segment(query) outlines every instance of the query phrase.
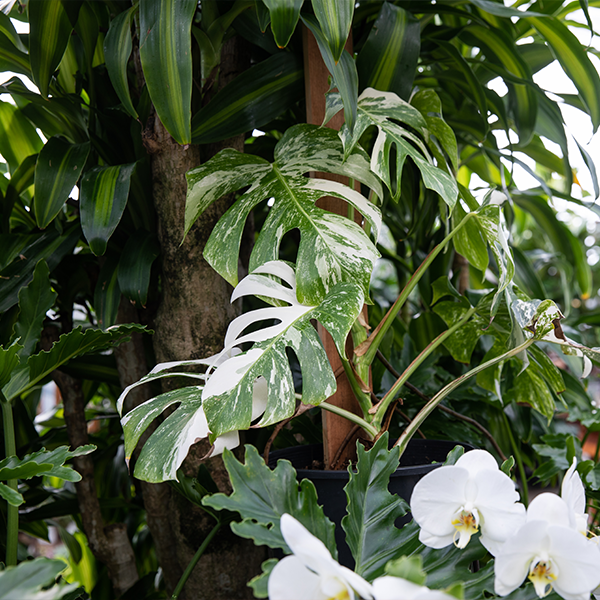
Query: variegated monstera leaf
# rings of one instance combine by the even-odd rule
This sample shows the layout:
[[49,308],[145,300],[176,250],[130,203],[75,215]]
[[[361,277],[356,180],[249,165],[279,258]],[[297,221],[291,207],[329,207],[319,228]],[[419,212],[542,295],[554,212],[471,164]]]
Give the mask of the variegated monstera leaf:
[[[126,389],[118,400],[118,409],[122,413],[124,399],[132,388],[154,379],[177,376],[191,377],[201,380],[202,384],[174,390],[160,395],[135,408],[122,417],[126,455],[130,457],[141,436],[156,417],[169,407],[179,404],[177,408],[157,429],[145,443],[135,466],[135,476],[146,481],[157,482],[174,478],[192,443],[208,436],[214,444],[214,453],[239,445],[238,430],[248,429],[260,416],[257,427],[267,426],[292,416],[296,408],[296,397],[293,378],[286,349],[290,348],[298,359],[302,373],[302,403],[318,405],[335,392],[336,382],[325,352],[311,319],[318,320],[331,334],[340,353],[344,357],[345,340],[363,305],[363,292],[359,285],[343,281],[333,286],[319,306],[304,305],[297,300],[295,271],[283,261],[271,261],[260,267],[239,283],[232,296],[232,301],[246,295],[256,295],[278,304],[246,313],[232,321],[226,334],[224,350],[209,359],[158,364],[150,374]],[[184,373],[179,367],[200,366],[208,367],[205,373]],[[247,344],[253,344],[248,351],[241,351]],[[267,323],[257,330],[255,324]],[[254,330],[246,333],[251,326]]]
[[259,157],[226,148],[202,166],[187,172],[188,190],[186,205],[186,233],[206,208],[224,195],[249,187],[220,220],[213,230],[204,250],[204,257],[218,273],[233,285],[237,285],[239,249],[245,222],[250,213],[260,202],[270,200],[272,204],[267,218],[255,243],[250,260],[250,271],[279,257],[279,247],[284,234],[298,228],[301,237],[297,256],[297,295],[300,303],[317,306],[338,283],[350,282],[359,284],[367,298],[371,272],[379,253],[363,229],[351,219],[318,208],[315,203],[324,196],[340,197],[363,215],[376,239],[381,225],[381,212],[361,194],[348,186],[337,182],[305,176],[310,172],[321,171],[342,175],[365,184],[381,196],[380,182],[370,169],[368,155],[357,146],[345,161],[341,142],[335,131],[304,124],[289,128],[275,148],[275,162],[271,163]]
[[[458,194],[456,182],[444,169],[450,170],[441,153],[436,149],[437,165],[428,148],[428,143],[431,133],[439,135],[441,147],[448,155],[452,164],[456,153],[456,143],[450,128],[441,128],[442,118],[426,120],[431,107],[438,111],[437,105],[429,100],[423,104],[427,113],[424,117],[419,110],[393,93],[366,88],[358,99],[358,114],[356,123],[351,133],[347,126],[343,126],[340,133],[347,157],[354,151],[363,133],[371,126],[377,126],[378,132],[371,156],[371,170],[386,184],[394,200],[398,201],[401,191],[401,185],[393,186],[393,181],[400,182],[403,166],[407,157],[411,158],[421,173],[424,186],[438,193],[451,209],[455,204]],[[338,94],[329,94],[326,119],[330,118],[343,107]],[[391,150],[395,146],[396,152],[395,176],[391,166]]]

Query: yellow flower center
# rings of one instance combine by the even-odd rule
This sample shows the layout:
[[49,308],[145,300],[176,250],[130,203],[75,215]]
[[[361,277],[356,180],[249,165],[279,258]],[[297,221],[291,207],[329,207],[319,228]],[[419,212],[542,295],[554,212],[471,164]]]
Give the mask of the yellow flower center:
[[538,560],[534,559],[531,564],[528,577],[534,585],[538,597],[542,598],[549,594],[552,589],[552,584],[557,578],[557,574],[553,572],[553,567],[550,560]]
[[341,591],[336,595],[331,597],[327,599],[329,600],[350,600],[350,596],[347,590],[348,589],[344,589]]
[[471,511],[461,510],[457,515],[455,519],[452,520],[452,524],[456,530],[453,541],[456,546],[462,549],[468,544],[470,537],[478,531],[479,520],[476,508]]

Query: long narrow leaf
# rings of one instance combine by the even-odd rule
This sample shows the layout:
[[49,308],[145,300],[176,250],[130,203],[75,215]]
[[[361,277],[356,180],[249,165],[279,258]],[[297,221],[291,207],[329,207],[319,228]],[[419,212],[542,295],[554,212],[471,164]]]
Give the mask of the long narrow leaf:
[[22,162],[29,156],[38,153],[42,147],[42,142],[31,123],[24,116],[20,109],[13,104],[0,101],[0,153],[4,159],[8,162],[11,173],[14,173]]
[[300,15],[300,10],[304,0],[263,0],[270,13],[271,28],[276,42],[279,48],[284,48],[289,42],[298,22]]
[[312,5],[315,13],[333,56],[335,63],[339,61],[345,46],[349,33],[354,10],[354,0],[312,0]]

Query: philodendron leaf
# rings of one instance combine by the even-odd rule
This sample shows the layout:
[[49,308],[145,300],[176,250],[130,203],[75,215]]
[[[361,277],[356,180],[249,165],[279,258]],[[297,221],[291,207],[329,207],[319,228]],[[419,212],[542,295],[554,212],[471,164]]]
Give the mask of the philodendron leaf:
[[[154,419],[170,406],[179,403],[178,407],[147,440],[136,463],[135,476],[144,480],[156,482],[174,478],[190,447],[197,440],[208,436],[215,445],[214,453],[239,445],[238,430],[247,429],[261,416],[258,426],[264,427],[292,416],[296,409],[295,390],[287,351],[290,347],[298,359],[303,375],[303,404],[319,405],[337,389],[335,379],[321,342],[310,320],[317,319],[330,333],[343,357],[346,338],[362,307],[363,297],[360,289],[354,284],[337,284],[318,307],[302,305],[296,300],[294,272],[285,262],[277,261],[265,265],[244,279],[236,288],[232,300],[251,294],[283,304],[245,313],[231,323],[226,334],[223,352],[207,359],[157,365],[149,375],[126,389],[116,404],[121,413],[126,395],[134,387],[160,377],[184,376],[206,381],[206,386],[191,386],[165,393],[134,408],[122,418],[125,440],[126,456],[130,456],[142,434]],[[172,367],[202,365],[209,367],[206,374],[171,372]],[[244,334],[248,327],[263,321],[278,323]],[[251,342],[255,344],[246,352],[241,353],[238,347]],[[290,287],[276,281],[273,277],[279,278]]]
[[138,115],[132,103],[127,76],[127,65],[132,48],[131,31],[131,22],[136,6],[132,7],[118,14],[110,23],[109,29],[104,42],[104,51],[107,70],[112,84],[124,108],[132,117],[137,119]]
[[389,478],[399,465],[399,454],[397,448],[388,449],[388,433],[386,431],[368,452],[360,443],[357,444],[358,458],[355,471],[349,467],[350,480],[344,489],[348,500],[348,513],[342,520],[342,526],[346,534],[346,539],[356,563],[355,572],[370,581],[382,574],[386,563],[398,554],[399,550],[406,541],[405,536],[393,525],[396,519],[404,515],[409,508],[404,500],[388,491]]
[[160,119],[167,130],[179,144],[187,144],[191,143],[191,103],[193,75],[192,70],[192,55],[191,28],[194,15],[198,4],[196,0],[145,0],[139,4],[140,36],[140,58],[149,95]]
[[[356,124],[352,133],[344,124],[340,133],[343,142],[346,156],[352,151],[367,128],[377,126],[378,133],[371,159],[371,168],[387,186],[396,202],[400,198],[401,185],[393,186],[392,180],[400,181],[404,163],[407,157],[411,158],[421,173],[425,187],[438,193],[451,209],[455,206],[458,195],[457,184],[451,176],[435,164],[423,140],[428,135],[427,122],[418,110],[391,92],[381,92],[368,87],[358,98],[358,115]],[[392,175],[392,167],[390,161],[392,146],[396,147],[396,159],[395,176]],[[408,125],[417,131],[421,138],[396,122]]]
[[22,356],[27,357],[33,352],[41,334],[46,313],[52,308],[57,295],[51,288],[49,277],[49,270],[46,262],[42,260],[36,266],[33,276],[33,280],[19,291],[19,315],[14,328],[14,335],[19,345],[24,348],[18,353]]
[[239,536],[253,539],[257,545],[264,545],[290,552],[281,534],[279,524],[281,516],[285,513],[290,514],[306,527],[309,531],[324,543],[333,556],[338,557],[334,536],[334,526],[324,514],[322,507],[318,505],[316,491],[313,483],[305,478],[298,486],[295,470],[288,461],[279,460],[275,469],[270,469],[253,446],[245,445],[245,464],[240,463],[229,450],[225,450],[223,460],[230,477],[233,493],[228,496],[221,493],[203,498],[203,504],[218,510],[225,509],[239,513],[243,520],[239,523],[231,523],[231,529]]
[[284,48],[289,42],[298,22],[300,15],[300,10],[304,0],[262,0],[268,9],[270,14],[271,27],[276,42],[279,48]]
[[143,326],[135,324],[110,327],[106,330],[90,329],[83,331],[81,327],[77,327],[70,332],[60,336],[59,340],[55,342],[49,351],[43,351],[29,357],[28,361],[13,371],[10,381],[3,386],[2,391],[7,399],[11,400],[32,387],[45,377],[75,356],[108,349],[128,340],[131,334],[135,332],[147,332],[148,330]]
[[13,344],[7,348],[0,346],[0,387],[3,387],[10,379],[14,370],[19,365],[19,355],[21,348],[23,347],[17,344]]
[[335,131],[310,125],[297,125],[287,130],[275,149],[275,160],[272,164],[261,158],[229,149],[222,151],[205,164],[187,173],[188,191],[186,206],[186,232],[207,208],[222,196],[244,187],[250,186],[215,226],[204,250],[204,257],[215,270],[234,286],[238,280],[238,256],[245,222],[252,209],[261,202],[271,198],[273,205],[256,241],[250,259],[250,270],[279,257],[279,246],[285,233],[296,228],[300,230],[301,237],[297,261],[297,295],[300,303],[316,306],[337,283],[348,282],[360,285],[366,298],[373,265],[379,254],[366,234],[354,221],[318,208],[315,204],[323,195],[342,198],[363,215],[377,238],[381,222],[380,211],[361,194],[343,184],[304,176],[308,171],[322,171],[339,174],[366,184],[380,196],[380,184],[369,168],[367,155],[360,148],[351,153],[345,162],[341,143]]
[[80,176],[88,156],[90,147],[89,142],[81,144],[71,144],[58,137],[52,137],[40,151],[35,170],[35,185],[34,208],[36,223],[40,229],[44,229],[60,211]]
[[17,507],[24,503],[24,499],[22,495],[17,491],[5,484],[0,482],[0,496],[5,500],[11,505]]
[[107,242],[116,228],[126,207],[131,176],[136,163],[131,164],[114,166],[97,167],[86,172],[82,180],[80,205],[82,229],[92,251],[95,255],[102,255],[106,250]]
[[253,592],[255,598],[268,598],[268,579],[272,570],[279,561],[276,559],[268,559],[262,563],[261,567],[263,572],[259,575],[258,575],[248,582],[248,586],[252,588]]

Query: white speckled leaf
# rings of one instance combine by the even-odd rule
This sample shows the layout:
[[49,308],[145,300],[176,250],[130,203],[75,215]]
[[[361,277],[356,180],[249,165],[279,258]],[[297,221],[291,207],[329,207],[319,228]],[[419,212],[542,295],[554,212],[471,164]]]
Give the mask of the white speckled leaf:
[[[452,210],[458,197],[458,189],[455,181],[446,171],[434,164],[423,139],[427,140],[429,135],[426,120],[417,109],[390,92],[383,92],[368,88],[360,95],[358,102],[358,117],[352,133],[344,125],[340,133],[346,154],[352,152],[365,130],[372,125],[378,127],[378,136],[371,156],[371,168],[384,182],[392,194],[395,201],[399,199],[400,192],[399,185],[394,193],[392,180],[400,181],[403,165],[407,156],[413,160],[421,173],[425,187],[438,193]],[[397,155],[395,175],[391,174],[390,151],[394,145],[396,149]],[[329,99],[330,112],[333,112],[336,103],[334,97]],[[421,137],[408,130],[405,125],[414,129]],[[394,121],[402,122],[402,126]]]
[[370,169],[368,157],[362,149],[356,148],[345,161],[342,144],[335,131],[304,124],[291,127],[275,147],[275,163],[270,164],[259,158],[226,150],[188,174],[188,195],[186,209],[186,231],[210,204],[224,194],[249,186],[216,225],[205,247],[204,256],[214,269],[233,285],[237,285],[239,252],[244,225],[252,209],[261,202],[273,199],[267,219],[258,237],[250,259],[250,269],[254,270],[262,264],[278,259],[281,239],[290,230],[299,228],[301,236],[298,258],[298,298],[302,304],[317,305],[332,287],[341,282],[358,283],[367,297],[371,271],[379,253],[365,232],[350,219],[329,213],[314,205],[323,196],[341,197],[362,214],[376,239],[381,225],[380,210],[357,191],[343,184],[305,177],[310,171],[323,171],[346,176],[370,186],[378,197],[382,195],[381,184]]

